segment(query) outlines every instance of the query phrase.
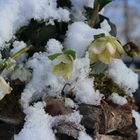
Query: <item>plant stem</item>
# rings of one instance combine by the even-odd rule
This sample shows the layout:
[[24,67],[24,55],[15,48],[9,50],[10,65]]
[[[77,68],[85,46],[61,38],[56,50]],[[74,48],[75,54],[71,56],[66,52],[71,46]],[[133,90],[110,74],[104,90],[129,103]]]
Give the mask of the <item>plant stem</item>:
[[96,24],[97,19],[100,8],[100,4],[96,4],[98,5],[94,8],[90,22],[90,26],[94,27]]
[[11,56],[11,58],[15,59],[21,55],[22,54],[26,52],[30,49],[31,45],[28,47],[26,47],[18,51],[18,52]]
[[134,68],[133,67],[132,71],[138,73],[140,73],[140,69]]

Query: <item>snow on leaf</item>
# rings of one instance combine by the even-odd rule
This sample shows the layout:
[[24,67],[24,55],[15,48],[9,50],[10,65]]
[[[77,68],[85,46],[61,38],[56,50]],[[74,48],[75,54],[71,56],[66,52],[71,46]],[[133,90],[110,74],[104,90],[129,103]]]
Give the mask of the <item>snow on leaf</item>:
[[28,82],[31,78],[31,71],[28,69],[22,66],[17,67],[12,73],[11,76],[11,80],[17,80],[17,79],[21,81],[22,82]]

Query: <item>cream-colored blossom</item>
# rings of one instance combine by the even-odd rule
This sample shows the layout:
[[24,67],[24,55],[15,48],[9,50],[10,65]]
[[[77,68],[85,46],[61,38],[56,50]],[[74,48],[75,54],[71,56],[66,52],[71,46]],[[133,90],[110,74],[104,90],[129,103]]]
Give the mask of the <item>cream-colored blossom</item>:
[[89,47],[89,49],[88,49],[91,62],[92,63],[97,62],[95,61],[99,60],[104,63],[107,64],[111,63],[112,59],[115,58],[119,58],[122,54],[124,51],[121,45],[117,40],[115,37],[111,36],[104,36],[106,37],[101,37],[97,39],[93,42],[91,44]]
[[9,83],[6,82],[3,77],[0,76],[0,100],[2,100],[6,94],[10,94],[12,89],[9,84]]

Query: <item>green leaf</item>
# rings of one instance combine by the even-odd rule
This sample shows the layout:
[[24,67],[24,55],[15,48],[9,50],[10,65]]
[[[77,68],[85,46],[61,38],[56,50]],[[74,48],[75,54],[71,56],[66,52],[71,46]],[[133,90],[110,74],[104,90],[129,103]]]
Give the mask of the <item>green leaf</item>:
[[95,62],[97,63],[92,64],[91,67],[92,70],[90,71],[94,74],[99,74],[103,73],[107,70],[108,66],[109,65],[105,64],[98,60],[98,61]]
[[55,59],[59,56],[63,54],[61,53],[58,53],[48,56],[49,59],[53,61]]
[[94,35],[94,38],[95,40],[102,37],[105,37],[105,34],[104,33],[100,33],[102,34]]
[[76,52],[72,50],[67,50],[63,52],[65,53],[63,54],[66,54],[72,56],[74,60],[76,57]]

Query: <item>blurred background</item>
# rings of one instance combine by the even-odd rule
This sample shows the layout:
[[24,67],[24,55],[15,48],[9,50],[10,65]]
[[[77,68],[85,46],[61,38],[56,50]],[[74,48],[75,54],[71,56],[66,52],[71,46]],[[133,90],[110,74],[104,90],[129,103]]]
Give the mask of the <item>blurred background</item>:
[[[123,45],[130,41],[134,42],[134,43],[140,47],[140,0],[112,0],[114,1],[106,6],[105,11],[104,10],[106,16],[109,17],[112,22],[115,23],[115,24],[117,28],[117,35],[119,39]],[[126,64],[130,67],[131,67],[135,68],[140,69],[140,58],[135,58],[132,60],[133,59],[128,57],[126,58],[125,56],[124,60]],[[139,110],[140,108],[140,72],[139,74],[139,88],[135,94],[136,103],[139,105]]]

